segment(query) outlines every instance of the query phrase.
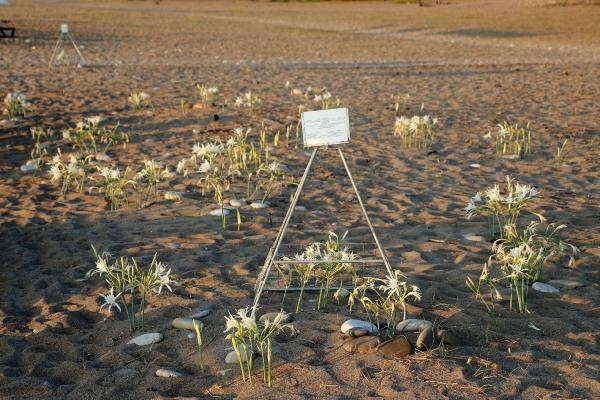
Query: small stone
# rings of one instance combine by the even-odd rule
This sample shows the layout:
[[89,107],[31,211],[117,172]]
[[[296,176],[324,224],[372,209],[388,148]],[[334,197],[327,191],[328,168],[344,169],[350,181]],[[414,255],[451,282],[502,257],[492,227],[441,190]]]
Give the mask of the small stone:
[[432,328],[432,323],[429,321],[421,319],[407,319],[400,322],[396,325],[396,331],[401,332],[411,332],[418,331],[420,332],[428,328]]
[[246,199],[231,199],[230,198],[229,203],[232,207],[241,207],[247,204],[247,203]]
[[537,291],[545,293],[559,293],[560,291],[556,288],[548,284],[547,284],[540,282],[537,282],[533,283],[532,288]]
[[380,339],[376,336],[364,336],[361,337],[349,339],[343,344],[343,349],[350,354],[356,353],[365,354],[369,352],[380,344]]
[[[268,320],[269,321],[273,322],[275,319],[280,313],[278,312],[270,312],[260,316],[259,321],[263,322],[263,323]],[[294,319],[294,315],[283,312],[283,317],[282,315],[281,323],[286,324],[292,322]]]
[[195,330],[193,323],[194,319],[199,326],[201,330],[203,327],[203,323],[197,319],[191,318],[179,317],[181,318],[175,318],[172,322],[172,326],[177,329],[194,330]]
[[220,209],[215,209],[210,211],[210,215],[217,216],[225,216],[230,214],[230,210],[225,208],[218,208]]
[[170,378],[175,378],[183,376],[183,374],[179,372],[164,368],[159,368],[155,373],[155,375],[159,377]]
[[137,375],[137,370],[130,368],[122,368],[113,372],[113,376],[124,378],[128,378]]
[[470,167],[475,168],[480,168],[481,166],[481,165],[477,163],[473,163],[469,165]]
[[204,104],[200,102],[198,103],[193,104],[192,109],[197,110],[205,109],[204,108]]
[[465,239],[470,241],[479,242],[485,242],[487,241],[485,237],[479,235],[469,234],[464,236]]
[[423,351],[431,349],[434,346],[436,337],[435,332],[435,327],[431,326],[421,331],[419,335],[415,345],[416,349]]
[[453,333],[449,331],[445,330],[438,330],[437,333],[437,337],[438,341],[447,345],[453,346],[457,346],[461,344],[461,342],[459,338]]
[[[225,361],[226,364],[235,364],[239,363],[236,352],[234,350],[229,352],[226,356]],[[240,356],[243,363],[247,361],[247,357],[245,349],[246,349],[245,345],[241,344],[237,346],[240,352]]]
[[295,207],[295,211],[304,212],[308,211],[307,210],[306,206],[298,205]]
[[152,344],[157,343],[163,340],[164,336],[160,333],[147,333],[136,337],[128,341],[127,344],[135,344],[139,346],[149,345]]
[[369,335],[370,331],[368,329],[361,327],[354,327],[346,331],[345,335],[350,336],[348,337],[356,338],[365,336]]
[[250,206],[253,208],[258,209],[262,209],[267,208],[271,205],[267,202],[257,201],[255,201],[250,204]]
[[205,309],[197,312],[190,317],[191,318],[200,319],[198,318],[203,318],[209,315],[210,314],[210,310],[209,309]]
[[23,172],[28,172],[35,171],[37,168],[37,166],[34,160],[30,160],[25,163],[26,164],[21,165],[20,170]]
[[376,334],[378,331],[377,327],[371,323],[366,321],[355,319],[351,319],[346,321],[341,325],[340,330],[343,333],[347,335],[349,331],[354,329],[359,328],[366,330],[370,334]]
[[187,338],[191,340],[192,340],[196,339],[196,335],[195,332],[190,332],[187,334]]
[[110,162],[112,161],[112,158],[105,153],[99,152],[95,154],[95,157],[97,161]]
[[552,280],[548,282],[548,284],[554,287],[565,290],[572,290],[585,285],[581,282],[572,280]]
[[412,353],[412,347],[409,341],[404,336],[400,336],[383,343],[378,346],[377,352],[387,356],[398,358],[407,356]]

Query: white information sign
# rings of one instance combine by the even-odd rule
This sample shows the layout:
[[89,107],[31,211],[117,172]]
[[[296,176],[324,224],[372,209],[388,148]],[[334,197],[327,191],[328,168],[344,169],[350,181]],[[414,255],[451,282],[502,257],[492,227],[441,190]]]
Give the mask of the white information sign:
[[302,124],[304,147],[312,147],[341,144],[342,143],[348,143],[350,136],[349,117],[347,108],[337,108],[324,110],[303,112],[301,119]]
[[61,33],[68,33],[69,29],[68,31],[68,24],[61,24]]

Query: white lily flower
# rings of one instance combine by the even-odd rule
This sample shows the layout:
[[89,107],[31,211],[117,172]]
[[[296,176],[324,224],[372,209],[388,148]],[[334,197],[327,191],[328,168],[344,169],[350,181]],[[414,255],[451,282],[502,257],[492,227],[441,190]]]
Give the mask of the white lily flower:
[[101,277],[103,273],[108,273],[111,269],[106,260],[102,258],[98,259],[95,265],[96,269],[90,274],[93,275],[97,272]]
[[100,306],[101,310],[104,306],[108,306],[108,311],[111,312],[113,305],[121,311],[120,305],[116,302],[117,298],[123,293],[118,293],[115,297],[114,292],[114,288],[111,287],[110,292],[109,294],[105,295],[99,295],[103,297],[105,302]]
[[52,166],[51,164],[50,172],[51,180],[53,183],[61,179],[62,177],[62,173],[58,164],[53,164]]
[[87,123],[93,125],[93,126],[97,126],[102,120],[103,119],[99,116],[95,116],[87,118]]
[[198,169],[198,172],[203,173],[209,173],[212,167],[211,163],[207,160],[205,159]]
[[[229,317],[225,316],[226,322],[226,328],[224,332],[227,332],[231,330],[239,330],[240,326],[239,322],[235,317],[230,314]],[[228,338],[231,339],[230,335],[228,335]]]
[[171,273],[171,269],[170,268],[167,272],[159,276],[159,287],[158,292],[160,295],[163,287],[164,286],[165,286],[170,290],[168,291],[172,292],[172,289],[169,283],[173,283],[175,282],[170,279],[169,274]]

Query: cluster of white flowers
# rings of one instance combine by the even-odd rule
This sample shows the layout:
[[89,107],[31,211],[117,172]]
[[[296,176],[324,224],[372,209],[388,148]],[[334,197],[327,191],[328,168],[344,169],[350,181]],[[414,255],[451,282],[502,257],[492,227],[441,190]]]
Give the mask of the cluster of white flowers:
[[[221,142],[215,142],[200,144],[202,143],[196,143],[192,148],[192,156],[179,161],[176,168],[177,173],[183,174],[185,178],[191,173],[199,172],[202,173],[207,173],[213,170],[213,161],[214,157],[221,155],[224,147]],[[198,165],[199,160],[202,160],[202,164]],[[227,146],[229,146],[229,142],[228,140]]]
[[211,143],[207,143],[203,144],[197,143],[193,146],[192,150],[192,154],[197,156],[203,159],[210,158],[222,154],[223,145],[219,142],[213,142]]
[[140,108],[142,104],[146,103],[150,98],[149,94],[145,92],[133,92],[128,98],[129,103],[136,109]]
[[314,97],[314,101],[317,102],[325,102],[329,101],[332,97],[331,93],[327,91],[324,92],[320,94],[316,94]]
[[389,297],[393,298],[412,297],[417,300],[421,300],[421,293],[419,287],[415,285],[408,285],[407,282],[400,278],[406,278],[399,270],[394,270],[393,274],[388,274],[385,279],[380,281],[381,283],[378,288],[378,289],[382,291]]
[[[332,232],[329,232],[329,240],[325,243],[315,242],[306,247],[302,253],[297,253],[291,258],[284,256],[282,260],[290,260],[304,262],[312,266],[316,266],[322,262],[334,264],[340,264],[341,267],[346,268],[351,268],[352,264],[347,262],[354,260],[358,257],[356,254],[352,252],[348,246],[340,247],[337,241],[333,242],[338,238],[336,234]],[[334,243],[337,245],[330,245]]]
[[4,99],[5,108],[3,112],[5,114],[11,119],[24,117],[31,107],[31,103],[26,99],[25,95],[21,93],[16,92],[14,93],[8,93]]
[[[86,131],[92,131],[97,130],[102,119],[100,116],[92,116],[94,117],[89,117],[83,120],[76,123],[76,130],[81,131],[79,132]],[[63,133],[63,139],[69,139],[71,135],[69,130],[65,130]]]
[[117,168],[112,168],[104,166],[98,170],[98,174],[102,177],[107,181],[110,181],[117,180],[121,178],[121,171]]
[[257,330],[257,325],[255,317],[252,313],[249,313],[249,308],[239,309],[237,313],[234,315],[225,316],[226,322],[226,327],[225,332],[234,331],[225,338],[230,341],[237,332],[247,330],[254,332],[258,331]]
[[196,84],[197,89],[202,101],[204,104],[208,104],[214,102],[219,92],[219,88],[215,86],[206,86],[200,83]]
[[[150,264],[148,273],[145,277],[134,259],[130,262],[123,258],[119,260],[114,260],[109,252],[104,252],[100,254],[96,254],[97,258],[94,269],[88,272],[87,276],[92,276],[96,274],[100,276],[106,275],[106,282],[112,283],[110,287],[110,292],[106,295],[100,295],[104,298],[104,302],[100,308],[108,306],[109,313],[114,305],[121,312],[121,308],[117,301],[119,298],[124,302],[123,306],[127,306],[123,297],[125,292],[134,289],[143,284],[148,286],[141,290],[153,289],[160,295],[164,287],[172,292],[171,284],[175,283],[170,277],[171,269],[161,262],[156,260],[156,255]],[[114,294],[115,288],[120,290],[118,294]]]
[[168,166],[163,166],[163,164],[159,162],[152,160],[144,160],[144,168],[139,171],[136,175],[136,180],[141,181],[145,179],[149,181],[152,184],[157,184],[161,179],[165,178],[167,179],[173,177],[173,174],[170,170]]
[[50,170],[51,182],[56,182],[69,177],[69,179],[76,179],[85,175],[85,172],[80,162],[74,155],[70,155],[68,163],[65,163],[60,153],[55,155],[50,163]]
[[404,136],[413,135],[417,134],[424,133],[431,131],[438,122],[437,118],[433,118],[427,115],[423,116],[416,115],[409,118],[404,116],[397,117],[396,119],[394,133],[395,136]]
[[513,178],[507,177],[508,186],[507,188],[508,192],[504,197],[501,192],[498,183],[482,192],[478,192],[470,199],[468,204],[464,209],[468,219],[480,213],[484,209],[494,212],[506,212],[517,211],[524,206],[526,202],[539,196],[539,190],[532,186],[516,183],[513,185]]
[[257,96],[252,94],[253,93],[249,91],[237,97],[236,96],[235,105],[236,107],[241,108],[248,108],[253,109],[256,105],[261,103],[261,99]]

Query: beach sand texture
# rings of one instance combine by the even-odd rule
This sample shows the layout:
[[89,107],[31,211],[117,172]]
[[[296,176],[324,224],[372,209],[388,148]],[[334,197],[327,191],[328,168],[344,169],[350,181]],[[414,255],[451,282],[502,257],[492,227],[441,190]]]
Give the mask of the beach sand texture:
[[[14,1],[0,8],[0,16],[17,28],[16,39],[0,39],[0,95],[22,91],[34,105],[26,118],[0,124],[0,399],[191,399],[196,398],[341,399],[600,398],[600,188],[598,160],[600,156],[600,6],[549,7],[537,2],[501,1],[454,1],[428,7],[390,2],[133,1]],[[353,314],[333,300],[324,311],[314,311],[314,293],[294,322],[298,335],[276,335],[272,388],[242,382],[237,364],[226,364],[225,315],[252,304],[256,279],[286,212],[294,187],[272,193],[269,209],[242,208],[242,223],[238,230],[233,215],[223,230],[220,218],[208,214],[217,205],[211,195],[202,196],[196,180],[177,175],[158,186],[161,195],[168,190],[183,193],[179,202],[157,198],[150,206],[111,211],[100,194],[71,191],[63,197],[46,170],[22,172],[34,145],[29,129],[41,126],[53,130],[57,142],[62,131],[95,114],[130,135],[130,143],[110,148],[108,155],[115,166],[137,169],[144,160],[157,160],[174,169],[196,143],[228,138],[238,126],[259,130],[263,121],[272,132],[296,124],[299,104],[315,105],[290,90],[327,87],[350,110],[351,142],[342,147],[389,262],[422,290],[422,301],[408,304],[409,317],[426,319],[454,334],[457,342],[394,360],[375,353],[347,355],[338,327],[350,317],[366,318],[358,306]],[[567,224],[562,237],[582,250],[571,269],[563,257],[547,263],[541,281],[566,280],[575,282],[553,295],[530,290],[529,314],[508,313],[506,300],[497,305],[498,315],[490,316],[465,285],[466,276],[477,278],[490,253],[491,243],[466,238],[488,234],[486,217],[465,219],[464,207],[476,192],[505,181],[507,175],[541,190],[540,198],[530,205],[550,221]],[[322,149],[298,203],[307,209],[294,212],[287,239],[290,245],[325,239],[329,229],[366,241],[370,235],[336,152]],[[126,315],[99,308],[108,288],[99,276],[85,277],[95,262],[91,246],[147,262],[154,254],[172,270],[173,290],[148,294],[145,332],[160,332],[165,339],[150,346],[131,345]],[[429,151],[402,149],[393,133],[395,118],[392,95],[410,93],[400,112],[406,116],[424,113],[439,118],[436,140]],[[484,135],[505,120],[532,127],[532,154],[521,161],[500,157]],[[62,23],[66,23],[85,60],[84,65],[48,66]],[[170,321],[207,309],[203,338],[206,373],[199,373],[197,347],[186,331],[173,328]],[[270,152],[299,179],[309,158],[304,149],[281,143]],[[196,81],[220,87],[219,107],[198,107]],[[262,99],[254,115],[233,106],[236,96],[250,90]],[[262,295],[260,313],[279,310],[282,294],[268,291]],[[148,92],[151,106],[134,111],[126,100],[132,92]],[[156,377],[159,367],[181,372],[182,377]],[[286,295],[285,310],[294,311],[296,293]],[[554,151],[567,139],[560,161]]]

